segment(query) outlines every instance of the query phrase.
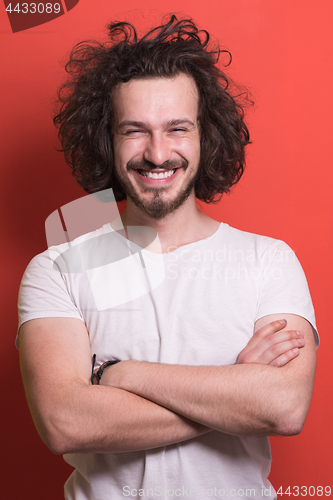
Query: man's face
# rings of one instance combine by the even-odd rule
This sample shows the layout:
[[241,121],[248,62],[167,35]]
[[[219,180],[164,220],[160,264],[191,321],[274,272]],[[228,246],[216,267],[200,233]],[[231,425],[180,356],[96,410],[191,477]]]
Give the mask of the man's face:
[[181,206],[190,196],[194,196],[194,184],[200,157],[200,141],[197,117],[198,111],[198,93],[194,80],[185,74],[181,74],[173,78],[152,78],[133,80],[118,86],[113,93],[113,103],[115,112],[114,135],[114,156],[117,175],[129,198],[144,214],[156,219],[161,219]]

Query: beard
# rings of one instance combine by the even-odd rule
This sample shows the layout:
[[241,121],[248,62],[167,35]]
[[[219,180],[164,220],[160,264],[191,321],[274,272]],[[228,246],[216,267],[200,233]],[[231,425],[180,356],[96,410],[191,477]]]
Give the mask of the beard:
[[[185,186],[181,190],[174,199],[168,200],[164,200],[162,195],[164,191],[167,191],[168,187],[161,187],[157,188],[149,186],[145,186],[142,191],[145,193],[152,193],[152,198],[149,200],[142,200],[128,179],[121,178],[117,175],[119,181],[127,196],[132,200],[136,207],[140,209],[144,214],[156,220],[160,220],[178,209],[189,197],[195,185],[196,177],[190,178]],[[154,171],[154,165],[144,160],[142,161],[131,161],[127,163],[127,171],[134,169],[138,170],[143,169]],[[177,167],[181,166],[185,171],[188,167],[188,162],[184,159],[180,160],[171,160],[167,161],[158,167],[167,170],[172,170]]]

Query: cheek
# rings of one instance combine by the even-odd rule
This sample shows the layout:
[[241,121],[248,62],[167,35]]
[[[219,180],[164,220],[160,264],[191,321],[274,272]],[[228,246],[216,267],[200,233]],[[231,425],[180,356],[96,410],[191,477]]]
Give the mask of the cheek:
[[114,150],[115,162],[121,165],[125,165],[132,159],[136,157],[140,154],[141,150],[140,146],[139,141],[135,141],[121,142],[117,143],[115,140],[114,145]]
[[192,166],[192,167],[196,167],[199,162],[200,158],[200,143],[197,141],[192,141],[182,145],[182,147],[178,149],[179,154],[185,158]]

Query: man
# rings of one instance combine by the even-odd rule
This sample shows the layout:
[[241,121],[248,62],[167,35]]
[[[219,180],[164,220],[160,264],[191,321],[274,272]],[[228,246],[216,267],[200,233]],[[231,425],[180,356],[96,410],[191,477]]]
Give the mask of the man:
[[[156,229],[163,256],[154,248],[140,250],[136,263],[145,282],[146,292],[132,299],[131,293],[137,282],[126,272],[114,283],[107,264],[98,275],[56,269],[52,254],[65,255],[60,247],[36,257],[27,268],[20,292],[20,349],[22,373],[30,408],[39,434],[52,451],[63,455],[76,469],[65,485],[65,498],[81,500],[130,497],[166,498],[177,496],[197,498],[222,497],[276,498],[268,479],[271,459],[267,434],[292,435],[301,432],[310,402],[315,370],[315,321],[306,281],[296,258],[283,242],[235,230],[204,215],[196,206],[196,197],[209,203],[226,192],[242,175],[248,132],[243,120],[243,110],[228,91],[229,80],[216,66],[216,51],[208,51],[208,33],[203,37],[191,20],[178,21],[173,15],[168,22],[139,39],[133,27],[124,23],[110,24],[111,44],[77,45],[66,68],[73,75],[60,94],[63,105],[55,120],[59,126],[65,155],[81,185],[89,192],[112,188],[117,200],[128,199],[121,223],[127,231],[119,244],[127,246],[131,227],[148,227]],[[116,221],[79,240],[81,244],[107,234],[114,234],[120,222]],[[158,286],[153,286],[155,262],[162,257],[166,276]],[[116,306],[108,301],[112,287],[131,297]],[[91,376],[92,354],[98,355],[95,374]],[[96,280],[102,291],[96,300]],[[98,300],[107,300],[101,307]]]

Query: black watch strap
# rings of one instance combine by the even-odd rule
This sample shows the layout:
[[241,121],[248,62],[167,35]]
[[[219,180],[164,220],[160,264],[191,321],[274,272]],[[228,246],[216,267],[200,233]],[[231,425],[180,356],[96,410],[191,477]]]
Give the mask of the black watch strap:
[[104,362],[100,367],[96,373],[94,373],[94,367],[96,359],[96,354],[94,354],[93,357],[92,364],[92,368],[91,383],[94,385],[100,385],[100,381],[102,377],[104,369],[121,361],[122,360],[112,360]]

